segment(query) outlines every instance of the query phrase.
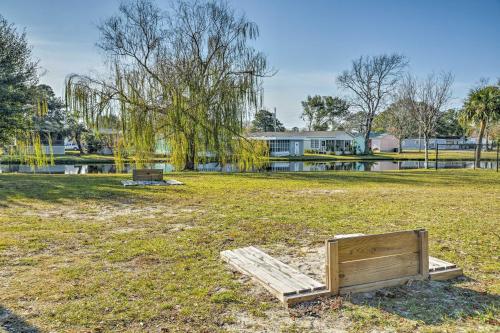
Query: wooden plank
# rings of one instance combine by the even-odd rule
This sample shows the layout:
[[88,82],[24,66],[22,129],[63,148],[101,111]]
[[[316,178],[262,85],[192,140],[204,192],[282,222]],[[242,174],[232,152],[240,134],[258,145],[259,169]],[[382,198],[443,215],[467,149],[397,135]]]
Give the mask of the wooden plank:
[[436,271],[448,269],[452,268],[456,268],[456,264],[450,263],[435,257],[429,256],[429,271]]
[[253,256],[269,265],[273,269],[277,270],[288,278],[288,279],[293,280],[298,284],[303,287],[309,288],[311,290],[320,290],[326,288],[325,284],[321,283],[310,277],[300,272],[288,265],[280,261],[264,252],[256,247],[251,246],[242,249],[248,254]]
[[341,234],[335,235],[333,239],[336,240],[338,239],[349,238],[361,236],[363,236],[366,234],[358,233],[354,233],[352,234]]
[[453,268],[449,269],[431,272],[429,274],[431,280],[437,280],[439,281],[452,279],[463,275],[463,270],[460,268]]
[[303,284],[291,278],[268,263],[262,261],[247,252],[246,249],[238,249],[233,251],[248,260],[256,267],[263,269],[265,273],[273,277],[277,280],[282,284],[292,288],[296,293],[301,293],[311,291],[311,287]]
[[284,301],[285,305],[288,306],[302,302],[309,301],[316,299],[320,297],[326,297],[334,295],[330,292],[327,290],[323,290],[325,291],[316,291],[298,295],[285,296]]
[[355,260],[366,259],[405,253],[417,253],[419,250],[418,233],[414,231],[405,231],[401,232],[397,232],[384,234],[358,236],[347,238],[338,239],[339,257],[339,262],[343,262]]
[[421,276],[419,273],[418,275],[410,276],[380,281],[352,286],[344,287],[339,288],[339,295],[344,295],[352,293],[365,292],[379,289],[383,288],[396,286],[405,284],[411,280],[421,280]]
[[133,172],[133,180],[136,181],[159,181],[163,179],[163,170],[161,169],[134,169]]
[[403,254],[345,262],[341,262],[339,265],[339,283],[340,287],[352,286],[354,285],[363,284],[415,275],[419,273],[419,257],[418,253],[406,253]]
[[241,250],[241,249],[233,250],[233,255],[237,256],[238,259],[246,263],[246,268],[250,275],[257,275],[260,279],[265,281],[269,280],[283,296],[303,292],[309,291],[309,289],[300,286],[296,284],[278,272],[270,270],[268,265],[267,266],[261,262],[257,262],[254,258],[250,257]]
[[427,279],[429,276],[429,266],[428,243],[428,234],[426,230],[422,230],[420,231],[419,232],[419,272],[422,276],[423,279]]
[[327,250],[329,260],[328,267],[328,283],[327,288],[331,293],[336,294],[338,293],[339,285],[339,269],[338,246],[338,241],[329,241],[327,244]]
[[296,289],[285,285],[278,280],[271,276],[261,269],[257,267],[252,266],[250,263],[234,254],[234,251],[222,251],[221,254],[222,259],[228,263],[241,273],[251,276],[255,280],[261,284],[269,291],[279,299],[284,302],[284,296],[295,294],[297,293]]

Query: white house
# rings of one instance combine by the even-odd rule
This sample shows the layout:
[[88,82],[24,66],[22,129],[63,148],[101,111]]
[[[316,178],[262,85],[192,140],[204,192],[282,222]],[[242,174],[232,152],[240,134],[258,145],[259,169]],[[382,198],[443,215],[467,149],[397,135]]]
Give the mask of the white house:
[[350,154],[353,152],[353,145],[354,137],[349,133],[342,131],[310,131],[298,132],[294,131],[292,132],[258,132],[249,134],[248,138],[256,140],[264,140],[268,142],[271,156],[303,156],[306,151],[321,153]]

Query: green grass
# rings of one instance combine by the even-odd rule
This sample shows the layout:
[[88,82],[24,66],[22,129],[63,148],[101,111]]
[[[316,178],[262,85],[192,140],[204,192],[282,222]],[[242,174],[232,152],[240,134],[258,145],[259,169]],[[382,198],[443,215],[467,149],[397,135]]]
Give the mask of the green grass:
[[[130,176],[87,175],[0,175],[0,332],[5,311],[12,313],[10,327],[34,326],[43,331],[91,331],[214,332],[227,330],[243,315],[279,328],[282,332],[305,332],[303,322],[312,319],[352,331],[497,331],[500,305],[499,215],[500,177],[496,172],[484,170],[419,170],[379,173],[343,172],[244,174],[209,174],[187,173],[171,174],[172,178],[185,182],[186,186],[123,188],[119,181]],[[346,299],[341,307],[329,305],[289,313],[267,293],[254,293],[254,283],[244,282],[219,259],[219,251],[253,244],[268,248],[273,255],[299,254],[303,247],[319,247],[324,239],[338,233],[374,233],[419,228],[430,230],[430,254],[464,267],[466,279],[436,284],[425,282],[414,286],[390,289],[393,295]]]

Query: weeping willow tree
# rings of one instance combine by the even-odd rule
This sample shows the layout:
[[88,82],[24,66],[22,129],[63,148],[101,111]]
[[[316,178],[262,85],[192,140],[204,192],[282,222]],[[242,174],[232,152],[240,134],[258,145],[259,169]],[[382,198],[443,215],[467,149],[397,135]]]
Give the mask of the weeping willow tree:
[[243,126],[251,111],[260,106],[262,101],[262,79],[270,74],[264,55],[253,48],[250,43],[258,37],[258,27],[244,16],[238,16],[224,2],[174,2],[168,11],[162,11],[149,0],[137,0],[120,5],[118,15],[108,18],[100,27],[101,38],[98,45],[108,56],[109,72],[104,79],[81,75],[72,75],[67,79],[66,98],[69,108],[90,126],[97,129],[104,116],[115,115],[119,120],[117,126],[121,134],[114,147],[122,154],[128,154],[138,160],[144,159],[153,154],[158,141],[166,142],[172,162],[176,168],[193,170],[201,162],[209,158],[214,158],[221,163],[238,163],[242,169],[258,164],[267,156],[267,147],[261,142],[248,141],[244,136]]

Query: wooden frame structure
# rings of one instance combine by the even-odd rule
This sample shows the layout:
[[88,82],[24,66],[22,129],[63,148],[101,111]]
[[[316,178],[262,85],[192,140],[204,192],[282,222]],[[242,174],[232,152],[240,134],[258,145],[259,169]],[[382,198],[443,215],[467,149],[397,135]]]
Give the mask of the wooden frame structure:
[[428,232],[423,229],[372,235],[357,234],[340,235],[325,241],[326,258],[325,267],[325,285],[315,281],[285,264],[280,262],[254,247],[222,251],[221,257],[241,272],[251,275],[256,280],[261,283],[287,306],[293,304],[322,297],[369,291],[404,284],[411,280],[446,280],[462,275],[462,270],[455,265],[429,256],[428,251]]
[[409,280],[421,280],[429,278],[428,234],[426,230],[415,230],[373,235],[365,235],[330,239],[325,242],[326,250],[326,281],[327,289],[333,294],[345,294],[353,292],[367,291],[405,283]]

